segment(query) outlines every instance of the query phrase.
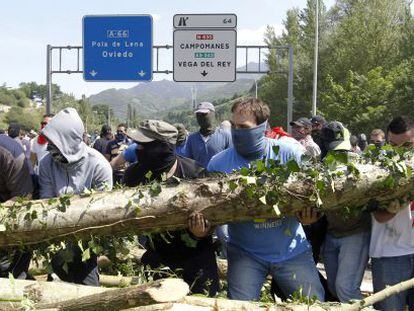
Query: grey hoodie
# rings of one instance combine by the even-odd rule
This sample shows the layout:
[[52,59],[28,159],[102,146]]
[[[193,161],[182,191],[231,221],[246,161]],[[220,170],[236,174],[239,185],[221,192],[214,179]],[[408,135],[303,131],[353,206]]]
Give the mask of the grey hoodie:
[[112,189],[112,170],[110,165],[106,159],[97,151],[87,146],[83,141],[84,125],[77,112],[74,108],[65,108],[58,113],[48,124],[42,131],[42,134],[56,146],[68,161],[68,163],[62,163],[55,161],[49,153],[44,156],[40,162],[39,169],[40,198],[44,198],[57,197],[64,194],[79,194],[83,192],[87,189],[106,190]]

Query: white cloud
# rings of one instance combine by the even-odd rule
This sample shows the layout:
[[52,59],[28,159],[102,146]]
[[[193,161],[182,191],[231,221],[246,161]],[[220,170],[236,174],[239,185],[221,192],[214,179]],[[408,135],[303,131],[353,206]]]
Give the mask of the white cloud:
[[[247,44],[251,45],[258,44],[264,44],[264,35],[267,25],[264,25],[259,28],[255,29],[244,28],[237,31],[237,33],[238,39],[237,37],[238,44]],[[269,26],[273,26],[275,30],[276,35],[281,35],[283,30],[284,30],[284,26],[281,24],[273,24]]]

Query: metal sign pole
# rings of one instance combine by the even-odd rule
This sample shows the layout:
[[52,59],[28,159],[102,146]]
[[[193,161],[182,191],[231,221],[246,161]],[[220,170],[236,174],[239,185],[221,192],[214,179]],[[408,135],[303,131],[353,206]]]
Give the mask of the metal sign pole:
[[52,72],[51,68],[52,62],[52,52],[51,45],[47,45],[47,50],[46,57],[47,55],[46,66],[46,84],[47,88],[46,101],[46,114],[50,114],[51,112],[51,108],[52,102],[51,104],[52,98]]
[[292,122],[293,116],[293,48],[290,44],[289,47],[289,65],[288,86],[288,97],[287,118],[287,128],[290,133],[291,129],[290,122]]

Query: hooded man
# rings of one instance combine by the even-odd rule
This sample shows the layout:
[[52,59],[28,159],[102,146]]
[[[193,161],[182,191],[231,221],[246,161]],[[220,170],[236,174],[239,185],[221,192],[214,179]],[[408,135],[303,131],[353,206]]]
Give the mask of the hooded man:
[[[311,249],[301,225],[294,216],[270,219],[230,223],[228,227],[229,238],[227,251],[228,259],[228,277],[229,298],[241,300],[258,300],[264,280],[268,274],[272,276],[286,297],[291,297],[296,291],[301,290],[303,294],[309,297],[316,296],[318,300],[324,301],[324,291],[320,283],[316,267],[313,261]],[[249,167],[251,162],[257,160],[279,160],[282,164],[294,158],[299,164],[305,149],[298,143],[282,139],[277,140],[265,137],[267,123],[270,113],[269,107],[258,99],[251,98],[244,101],[237,101],[232,108],[232,134],[234,147],[221,152],[213,157],[206,170],[213,172],[231,173],[244,167]],[[275,151],[277,146],[279,152]]]
[[320,156],[321,152],[320,148],[314,141],[311,136],[312,130],[312,124],[310,120],[304,117],[297,120],[289,123],[292,127],[292,136],[304,146],[308,154],[312,157],[316,158]]
[[197,107],[195,112],[198,123],[200,127],[199,131],[189,135],[186,146],[184,156],[192,159],[205,168],[212,157],[216,154],[232,146],[231,133],[219,128],[215,129],[215,110],[214,105],[208,102],[201,102]]
[[[141,262],[145,265],[149,265],[153,269],[166,266],[173,270],[182,270],[182,277],[191,287],[192,293],[203,293],[208,290],[210,296],[214,296],[218,292],[219,284],[217,267],[211,235],[212,229],[210,224],[199,214],[194,214],[189,217],[187,229],[172,231],[165,234],[155,234],[151,236],[151,243],[148,243],[146,252],[142,257]],[[178,131],[175,127],[163,121],[153,120],[146,120],[141,123],[138,129],[128,131],[129,137],[138,143],[137,152],[138,162],[129,166],[125,172],[124,181],[127,186],[133,186],[164,180],[168,183],[174,183],[178,179],[193,179],[203,175],[204,169],[193,160],[179,156],[175,152]]]
[[[44,156],[39,165],[40,198],[52,198],[67,194],[80,194],[87,190],[95,189],[100,191],[112,189],[112,170],[106,159],[96,150],[87,146],[83,141],[84,125],[77,112],[74,108],[65,108],[56,115],[41,132],[47,140],[49,153]],[[67,262],[62,250],[52,260],[52,266],[56,274],[64,281],[87,285],[99,286],[99,279],[96,254],[92,254],[89,260],[82,262],[82,253],[79,247],[70,244],[66,247],[72,251],[72,259]]]

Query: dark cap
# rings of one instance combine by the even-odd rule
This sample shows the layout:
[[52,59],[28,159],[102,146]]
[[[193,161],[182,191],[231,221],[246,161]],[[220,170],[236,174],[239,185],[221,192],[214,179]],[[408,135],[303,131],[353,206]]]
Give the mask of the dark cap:
[[202,102],[200,103],[199,103],[196,109],[195,113],[204,113],[215,112],[215,108],[213,104],[209,102]]
[[159,120],[146,120],[142,121],[137,129],[127,129],[127,136],[136,141],[140,143],[146,143],[151,142],[156,140],[161,141],[167,142],[172,144],[176,144],[178,131],[174,126],[166,122]]
[[8,135],[12,138],[18,137],[20,133],[21,128],[20,124],[16,123],[11,123],[8,128]]
[[324,117],[319,115],[316,115],[312,117],[310,121],[311,121],[312,124],[322,124],[322,125],[326,124],[326,121]]
[[290,124],[291,126],[296,125],[301,127],[310,128],[312,127],[312,123],[311,122],[308,118],[302,117],[298,119],[298,120],[290,122]]
[[321,137],[322,141],[326,144],[329,150],[342,150],[351,151],[350,134],[349,130],[345,128],[341,122],[336,121],[332,121],[327,124],[322,130]]

